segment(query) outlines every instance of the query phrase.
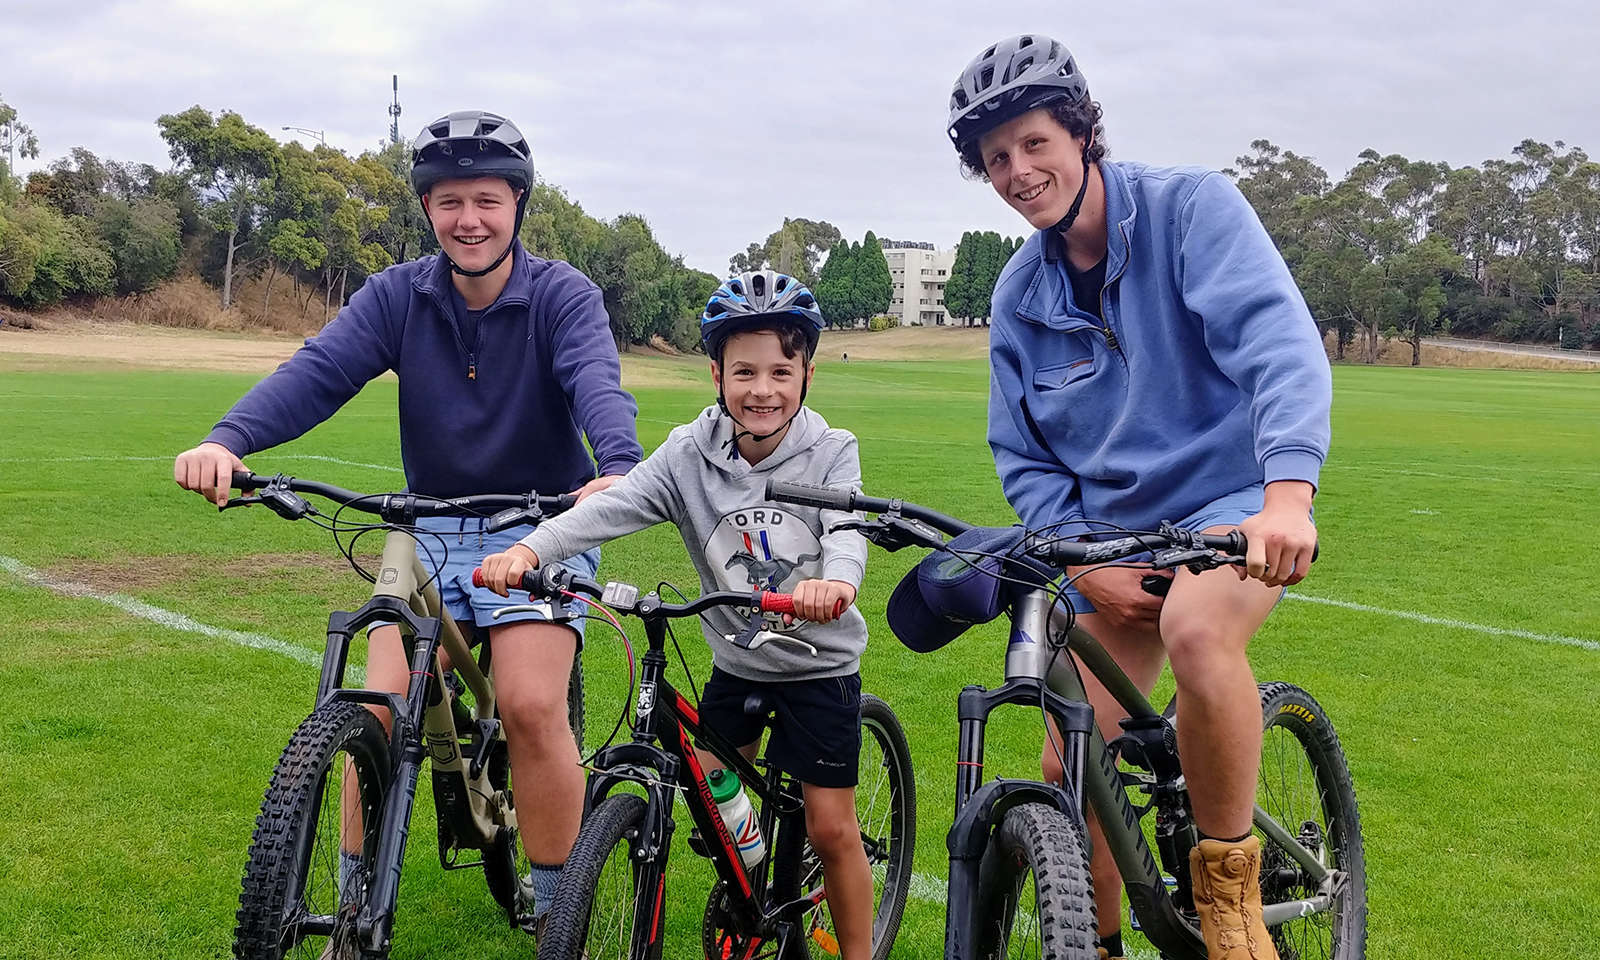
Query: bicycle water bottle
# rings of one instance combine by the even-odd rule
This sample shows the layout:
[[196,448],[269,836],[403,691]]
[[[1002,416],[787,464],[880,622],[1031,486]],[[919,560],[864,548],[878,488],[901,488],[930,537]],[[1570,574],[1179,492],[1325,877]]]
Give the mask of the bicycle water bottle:
[[713,799],[722,818],[734,840],[746,868],[753,868],[764,858],[766,847],[755,812],[736,774],[729,770],[719,769],[710,772],[707,776]]

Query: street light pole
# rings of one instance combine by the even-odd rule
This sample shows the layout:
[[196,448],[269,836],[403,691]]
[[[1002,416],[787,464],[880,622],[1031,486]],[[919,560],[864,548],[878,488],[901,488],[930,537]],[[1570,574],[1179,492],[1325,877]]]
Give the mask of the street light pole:
[[281,128],[285,131],[294,131],[306,134],[315,137],[323,147],[328,145],[323,131],[298,126],[286,125]]

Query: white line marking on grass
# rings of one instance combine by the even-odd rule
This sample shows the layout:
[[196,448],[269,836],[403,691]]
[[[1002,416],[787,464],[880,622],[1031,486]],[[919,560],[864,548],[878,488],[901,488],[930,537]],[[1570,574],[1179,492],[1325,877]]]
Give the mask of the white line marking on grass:
[[1508,636],[1556,645],[1570,646],[1592,651],[1600,651],[1600,642],[1578,637],[1540,633],[1510,628],[1496,627],[1447,618],[1436,617],[1412,611],[1392,610],[1348,601],[1312,596],[1291,592],[1286,595],[1290,599],[1362,612],[1379,614],[1422,623],[1460,629],[1495,636]]
[[[103,592],[85,584],[64,580],[30,567],[13,558],[0,555],[0,568],[29,584],[71,597],[97,600],[135,616],[174,630],[192,633],[282,655],[301,663],[320,667],[322,656],[317,652],[264,635],[217,627],[197,621],[185,615],[149,604],[127,595]],[[353,666],[346,669],[350,679],[357,684],[364,683],[364,671]]]
[[1430,509],[1411,509],[1410,513],[1417,515],[1432,516],[1436,516],[1440,512]]

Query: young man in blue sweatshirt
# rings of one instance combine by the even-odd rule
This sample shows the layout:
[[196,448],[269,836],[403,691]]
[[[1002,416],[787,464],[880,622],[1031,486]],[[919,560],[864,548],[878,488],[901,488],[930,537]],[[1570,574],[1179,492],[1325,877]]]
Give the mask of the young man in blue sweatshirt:
[[703,632],[713,651],[713,668],[699,705],[701,721],[753,756],[763,724],[743,711],[747,696],[760,691],[777,711],[767,757],[802,783],[808,839],[822,860],[829,905],[844,960],[864,960],[872,955],[873,882],[854,806],[860,747],[860,659],[867,641],[866,623],[854,603],[866,564],[866,540],[854,531],[833,529],[851,514],[769,502],[764,491],[771,478],[847,489],[860,487],[857,439],[803,405],[823,322],[811,291],[791,277],[765,270],[732,277],[710,298],[700,326],[719,402],[673,432],[641,465],[613,487],[541,526],[509,551],[485,559],[484,580],[502,593],[541,561],[555,561],[664,521],[676,524],[706,591],[762,589],[794,593],[797,620],[772,620],[748,647],[735,641],[746,622],[725,608],[705,612]]
[[[1259,840],[1250,833],[1263,723],[1246,647],[1287,587],[1307,576],[1316,542],[1310,507],[1329,440],[1331,379],[1320,336],[1280,255],[1249,205],[1228,179],[1213,171],[1105,162],[1099,109],[1068,50],[1049,37],[1014,36],[987,49],[963,71],[952,94],[948,131],[970,176],[986,180],[1037,231],[1010,260],[992,293],[990,443],[1006,496],[1026,526],[1087,534],[1098,520],[1146,530],[1163,520],[1214,532],[1241,529],[1250,541],[1245,570],[1176,575],[1165,598],[1141,590],[1141,571],[1109,568],[1085,576],[1070,597],[1081,621],[1147,693],[1170,658],[1178,688],[1181,750],[1196,822],[1204,837],[1191,858],[1196,900],[1211,960],[1277,958],[1260,915]],[[1095,826],[1093,871],[1102,947],[1120,956],[1120,879]],[[1108,740],[1119,733],[1120,706],[1085,672],[1097,719]],[[1043,751],[1046,777],[1061,776],[1054,749]]]
[[[581,498],[607,487],[643,457],[635,432],[636,404],[620,385],[620,365],[599,289],[569,264],[532,257],[516,240],[534,177],[527,143],[512,123],[492,113],[465,110],[431,122],[414,143],[412,176],[442,253],[390,268],[369,279],[333,321],[235,405],[199,446],[178,456],[173,473],[178,484],[222,504],[242,458],[299,436],[327,418],[385,370],[398,374],[401,453],[409,491],[444,498],[495,492],[576,492]],[[486,535],[478,523],[449,520],[423,524],[444,536],[449,558],[438,574],[442,600],[458,623],[478,625],[493,645],[498,705],[507,737],[522,840],[531,861],[534,911],[542,914],[581,818],[583,779],[566,709],[567,680],[579,638],[576,627],[545,622],[535,613],[492,619],[493,610],[508,602],[471,584],[471,572],[484,556],[514,543],[525,530]],[[397,627],[372,630],[367,671],[370,687],[404,694],[409,676]],[[578,560],[593,572],[598,552]]]

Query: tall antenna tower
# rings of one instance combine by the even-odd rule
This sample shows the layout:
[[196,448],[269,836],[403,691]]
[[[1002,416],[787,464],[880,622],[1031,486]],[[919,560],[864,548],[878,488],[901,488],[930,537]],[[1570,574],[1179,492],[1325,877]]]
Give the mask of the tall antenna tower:
[[402,142],[399,125],[399,120],[402,110],[398,96],[398,75],[392,75],[393,89],[393,100],[388,110],[391,117],[390,136],[391,143],[398,144]]

